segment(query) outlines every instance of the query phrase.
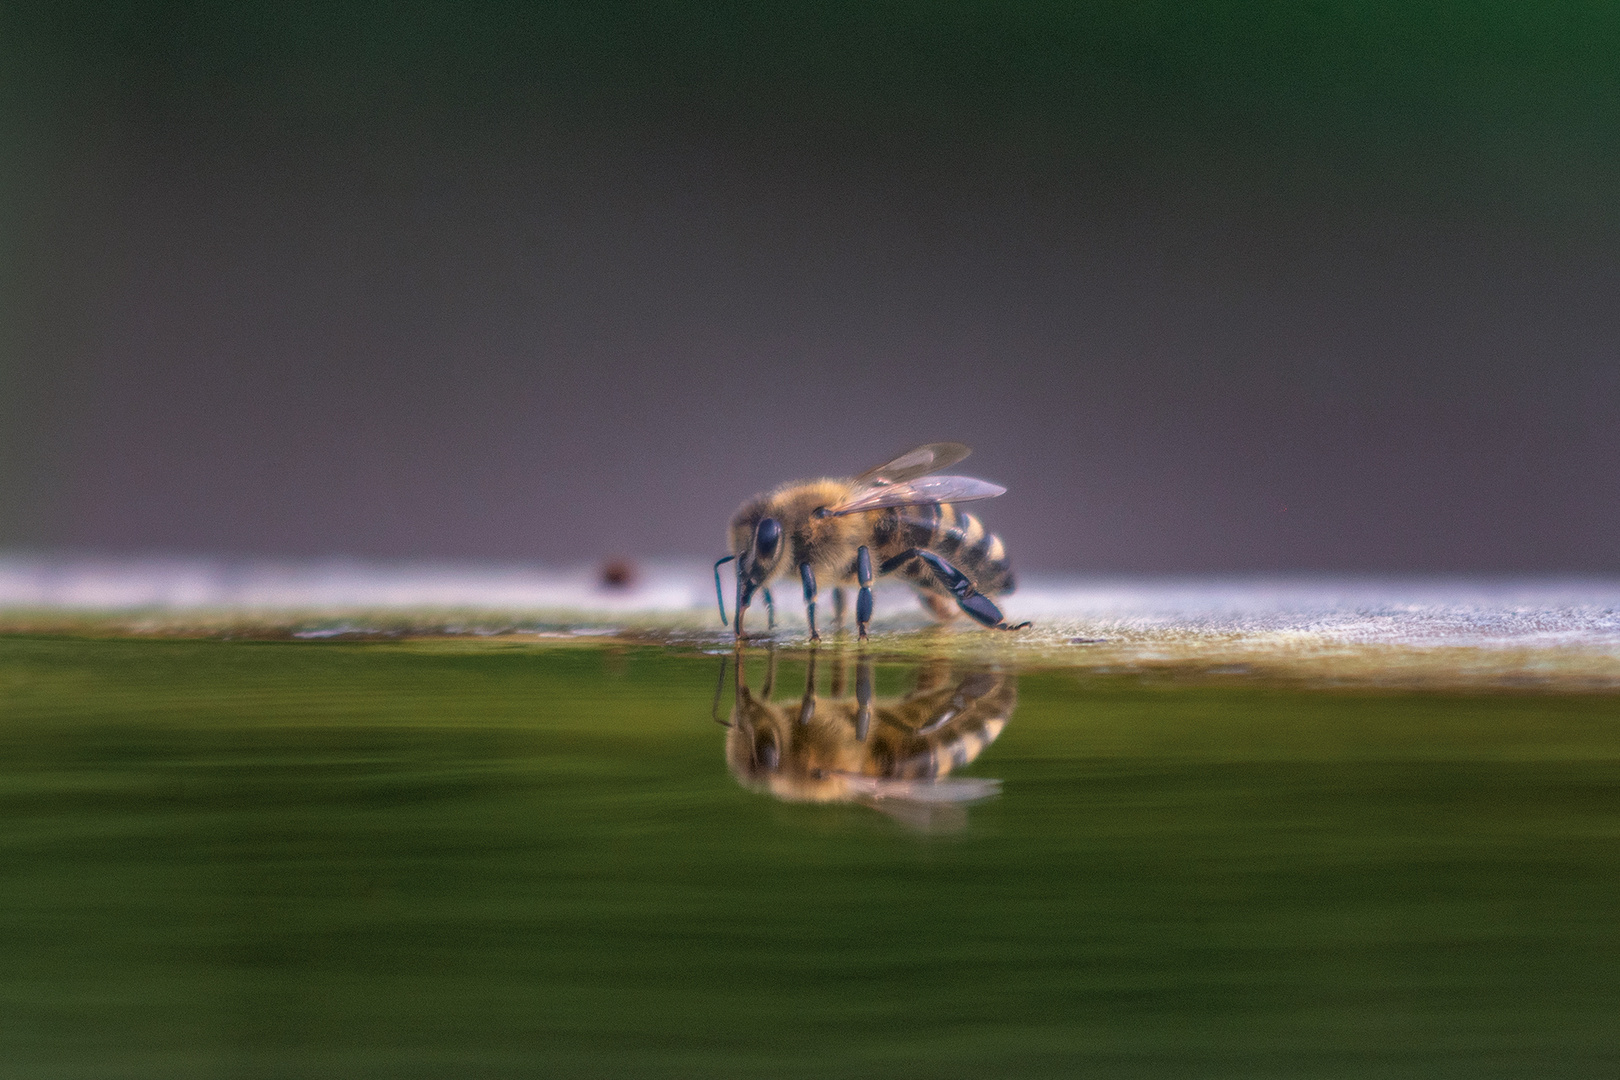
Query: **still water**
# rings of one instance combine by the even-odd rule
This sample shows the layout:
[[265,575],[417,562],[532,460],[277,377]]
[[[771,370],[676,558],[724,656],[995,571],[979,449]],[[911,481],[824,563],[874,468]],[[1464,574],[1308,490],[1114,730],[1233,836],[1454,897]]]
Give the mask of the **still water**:
[[1620,1062],[1620,698],[1598,695],[1351,692],[914,663],[862,664],[849,652],[751,654],[741,671],[724,657],[609,645],[84,640],[0,638],[0,1075],[33,1077],[760,1076],[1616,1076]]

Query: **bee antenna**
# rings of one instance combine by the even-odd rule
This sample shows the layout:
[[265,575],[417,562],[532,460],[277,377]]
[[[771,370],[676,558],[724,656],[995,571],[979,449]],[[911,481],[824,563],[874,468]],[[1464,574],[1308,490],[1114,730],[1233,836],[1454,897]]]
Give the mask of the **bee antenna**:
[[723,626],[730,625],[726,613],[719,571],[719,567],[723,564],[734,560],[736,556],[729,555],[716,561],[714,565],[714,575],[716,594]]

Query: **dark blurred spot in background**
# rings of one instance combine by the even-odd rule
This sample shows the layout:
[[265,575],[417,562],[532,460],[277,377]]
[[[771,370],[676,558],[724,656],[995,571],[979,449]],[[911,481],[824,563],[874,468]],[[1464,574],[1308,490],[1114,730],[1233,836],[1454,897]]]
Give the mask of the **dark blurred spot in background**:
[[236,555],[497,558],[600,565],[604,554],[714,557],[737,502],[794,476],[852,473],[923,440],[963,440],[978,448],[964,469],[1012,489],[984,512],[1026,569],[1608,571],[1620,560],[1620,7],[1607,3],[896,3],[734,4],[18,3],[0,15],[0,547]]
[[630,560],[622,558],[610,558],[600,566],[598,576],[600,585],[605,589],[616,590],[626,590],[636,586],[639,576],[635,564]]

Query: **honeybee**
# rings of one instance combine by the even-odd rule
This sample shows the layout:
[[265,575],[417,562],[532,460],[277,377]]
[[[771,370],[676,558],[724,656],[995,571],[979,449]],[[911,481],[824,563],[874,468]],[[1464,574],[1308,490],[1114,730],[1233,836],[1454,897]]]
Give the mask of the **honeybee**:
[[860,639],[866,639],[873,603],[871,586],[875,576],[897,573],[917,591],[925,607],[941,622],[954,617],[958,608],[985,626],[1013,630],[1029,625],[1009,626],[991,597],[1012,593],[1015,584],[1002,540],[986,530],[975,515],[957,510],[953,504],[992,498],[1006,493],[1000,486],[969,477],[928,475],[968,457],[971,448],[957,443],[926,444],[850,479],[823,478],[790,483],[746,501],[734,515],[727,534],[731,553],[715,562],[715,585],[723,624],[726,617],[719,567],[726,562],[736,561],[735,638],[743,637],[743,613],[760,590],[774,624],[774,605],[768,586],[779,577],[795,571],[801,580],[812,642],[820,640],[815,617],[819,584],[834,585],[835,610],[841,623],[843,586],[859,586],[855,618]]
[[798,703],[771,701],[776,659],[773,651],[761,693],[756,696],[747,685],[742,663],[738,664],[733,708],[727,725],[726,754],[729,769],[743,786],[792,802],[857,802],[885,811],[915,826],[938,827],[963,823],[960,806],[997,793],[997,780],[949,776],[950,772],[969,764],[999,736],[1017,703],[1014,677],[986,669],[955,676],[947,665],[938,662],[920,667],[915,690],[901,697],[873,699],[871,663],[857,662],[854,698],[843,697],[843,666],[834,672],[831,701],[816,694],[816,654],[810,654],[804,696]]

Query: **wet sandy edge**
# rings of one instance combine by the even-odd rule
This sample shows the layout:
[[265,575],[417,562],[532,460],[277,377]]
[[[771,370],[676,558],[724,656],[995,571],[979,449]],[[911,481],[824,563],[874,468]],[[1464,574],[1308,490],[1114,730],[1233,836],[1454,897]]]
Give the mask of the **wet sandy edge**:
[[[879,662],[940,659],[1018,669],[1070,671],[1082,675],[1196,682],[1281,684],[1295,687],[1620,694],[1620,647],[1609,634],[1578,632],[1512,634],[1412,622],[1381,637],[1338,621],[1316,628],[1223,625],[1205,620],[1143,622],[1113,618],[1044,619],[1017,633],[986,631],[970,625],[935,626],[912,617],[882,621],[864,646],[847,633],[828,633],[816,651],[829,659],[864,654]],[[728,654],[737,646],[729,631],[694,613],[645,614],[611,622],[570,611],[392,610],[336,611],[161,610],[102,612],[47,610],[0,610],[0,648],[6,635],[96,638],[176,638],[302,642],[364,642],[426,650],[654,647],[678,652]],[[805,655],[811,650],[802,627],[789,626],[773,634],[751,632],[743,647],[751,654]]]

